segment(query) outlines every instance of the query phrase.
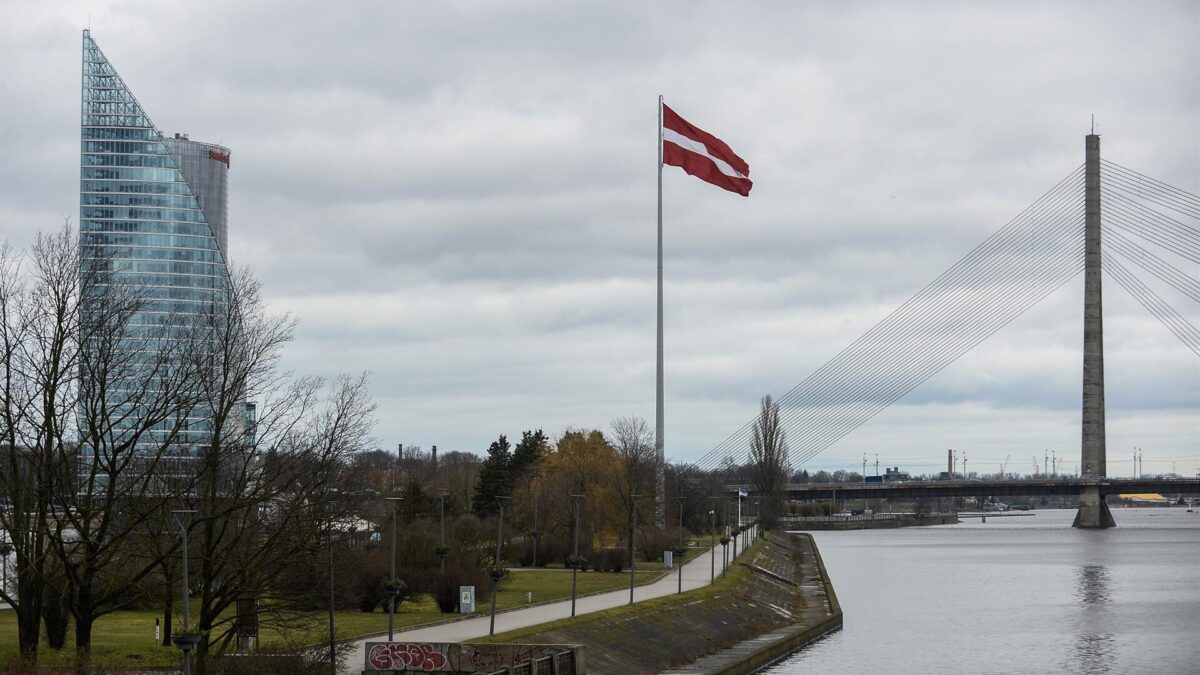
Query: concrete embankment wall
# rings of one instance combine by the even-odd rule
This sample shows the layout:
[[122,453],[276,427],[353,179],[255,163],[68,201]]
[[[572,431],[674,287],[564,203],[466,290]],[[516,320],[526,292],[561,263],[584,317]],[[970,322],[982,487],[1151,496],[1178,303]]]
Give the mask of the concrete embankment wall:
[[810,518],[782,521],[780,526],[790,531],[836,531],[870,529],[888,529],[906,527],[954,524],[960,523],[957,514],[926,514],[922,515],[907,515],[899,517],[881,517],[873,519],[869,517],[839,518]]
[[799,579],[805,601],[800,621],[743,641],[718,653],[704,657],[686,666],[667,671],[660,675],[749,675],[781,660],[793,652],[829,633],[842,628],[843,616],[836,594],[811,535],[800,533],[790,535],[800,559]]
[[[772,533],[759,540],[729,571],[729,578],[711,587],[640,603],[635,606],[586,615],[574,621],[561,621],[511,637],[496,636],[510,642],[582,644],[586,646],[588,675],[629,674],[655,674],[675,668],[691,668],[686,665],[705,655],[719,655],[741,643],[783,630],[812,629],[807,640],[840,626],[840,611],[809,536]],[[791,633],[778,639],[795,640]],[[836,625],[828,620],[836,614]]]

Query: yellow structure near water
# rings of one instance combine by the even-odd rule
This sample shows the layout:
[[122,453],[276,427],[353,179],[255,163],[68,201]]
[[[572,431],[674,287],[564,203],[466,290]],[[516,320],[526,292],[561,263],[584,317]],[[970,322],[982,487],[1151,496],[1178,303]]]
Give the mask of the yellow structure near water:
[[1122,494],[1118,495],[1120,500],[1138,503],[1168,503],[1168,500],[1161,495],[1156,493],[1137,493],[1135,494]]

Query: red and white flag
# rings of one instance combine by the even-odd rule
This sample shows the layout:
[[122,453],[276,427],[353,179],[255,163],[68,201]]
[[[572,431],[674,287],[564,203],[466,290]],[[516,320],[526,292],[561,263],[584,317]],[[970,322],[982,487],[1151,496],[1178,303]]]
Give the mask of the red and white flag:
[[685,172],[709,183],[747,197],[753,185],[749,177],[749,164],[733,152],[726,143],[689,123],[663,103],[662,108],[662,156],[664,164],[681,167]]

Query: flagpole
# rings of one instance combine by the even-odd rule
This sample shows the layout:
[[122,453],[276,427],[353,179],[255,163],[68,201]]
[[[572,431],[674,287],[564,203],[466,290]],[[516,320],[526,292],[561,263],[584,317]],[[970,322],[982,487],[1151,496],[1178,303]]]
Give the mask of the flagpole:
[[664,350],[663,327],[663,245],[662,200],[663,134],[663,98],[661,93],[658,98],[658,122],[657,209],[657,352],[656,375],[656,416],[655,439],[656,463],[655,522],[657,527],[661,528],[665,527],[664,424]]

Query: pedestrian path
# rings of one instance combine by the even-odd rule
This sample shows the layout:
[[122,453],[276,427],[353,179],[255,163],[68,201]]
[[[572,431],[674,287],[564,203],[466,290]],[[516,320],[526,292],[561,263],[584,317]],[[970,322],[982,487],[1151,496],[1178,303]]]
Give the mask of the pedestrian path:
[[[478,617],[435,626],[417,627],[395,633],[394,642],[468,642],[488,635],[490,622],[489,604],[481,596]],[[562,600],[540,605],[498,612],[496,616],[496,634],[570,617],[571,599]],[[682,567],[682,589],[686,591],[704,587],[711,583],[712,568],[718,577],[722,570],[722,554],[718,543],[713,549],[707,549]],[[629,604],[630,595],[628,588],[579,598],[575,601],[577,616],[622,606]],[[679,585],[679,572],[672,572],[657,581],[634,588],[634,603],[675,594]],[[386,632],[357,642],[340,671],[341,675],[354,675],[360,673],[363,667],[365,642],[386,640]],[[747,548],[748,537],[738,536],[738,556]],[[753,536],[754,528],[748,532]]]

